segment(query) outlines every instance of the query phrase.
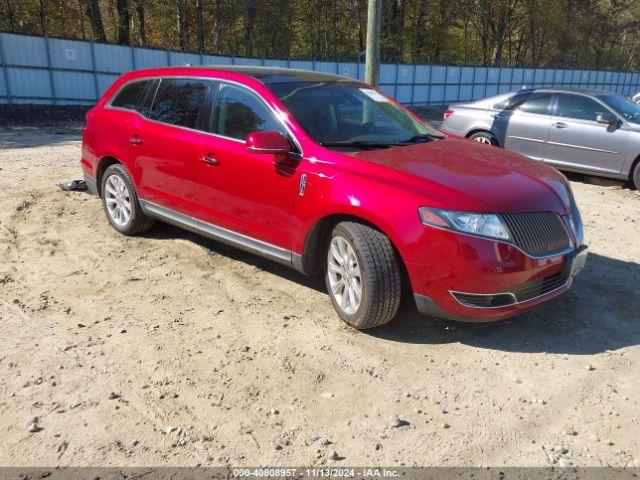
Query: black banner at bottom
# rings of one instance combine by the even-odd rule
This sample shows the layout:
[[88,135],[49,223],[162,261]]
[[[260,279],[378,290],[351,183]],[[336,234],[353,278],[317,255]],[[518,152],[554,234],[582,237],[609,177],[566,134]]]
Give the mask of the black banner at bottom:
[[327,478],[365,480],[386,478],[390,479],[394,478],[410,480],[574,480],[606,480],[611,479],[640,480],[640,468],[585,467],[581,468],[523,468],[515,467],[503,468],[429,467],[421,468],[399,467],[212,467],[140,467],[124,468],[110,467],[106,468],[78,467],[2,467],[0,471],[0,480],[35,480],[39,479],[60,480],[234,480],[260,478],[269,479],[318,479]]

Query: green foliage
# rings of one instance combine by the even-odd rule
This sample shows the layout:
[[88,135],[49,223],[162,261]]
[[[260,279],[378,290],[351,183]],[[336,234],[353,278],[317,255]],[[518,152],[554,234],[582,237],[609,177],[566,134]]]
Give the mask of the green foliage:
[[[367,0],[3,0],[0,4],[0,30],[83,39],[101,38],[100,24],[108,42],[128,40],[136,45],[196,51],[202,37],[204,52],[243,56],[354,61],[365,46]],[[447,63],[630,70],[640,68],[640,0],[383,0],[381,59],[386,62]],[[120,20],[128,18],[128,27]]]

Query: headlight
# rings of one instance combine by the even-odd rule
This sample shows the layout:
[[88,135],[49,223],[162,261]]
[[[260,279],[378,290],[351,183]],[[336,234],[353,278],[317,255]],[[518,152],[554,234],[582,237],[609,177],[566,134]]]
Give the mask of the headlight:
[[444,228],[470,234],[501,240],[512,240],[508,230],[499,215],[493,214],[453,211],[424,207],[418,208],[422,224]]

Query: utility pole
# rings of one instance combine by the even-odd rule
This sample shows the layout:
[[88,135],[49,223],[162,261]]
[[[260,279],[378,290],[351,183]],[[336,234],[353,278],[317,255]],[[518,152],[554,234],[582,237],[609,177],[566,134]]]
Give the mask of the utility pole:
[[365,82],[372,85],[377,86],[379,74],[380,48],[381,14],[382,4],[382,0],[368,0],[367,36],[366,43],[366,54],[365,77]]

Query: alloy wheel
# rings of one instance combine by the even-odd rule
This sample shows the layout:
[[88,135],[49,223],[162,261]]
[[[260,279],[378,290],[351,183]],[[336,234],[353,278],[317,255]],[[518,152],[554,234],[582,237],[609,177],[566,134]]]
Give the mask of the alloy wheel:
[[357,312],[361,302],[362,296],[362,280],[360,267],[354,249],[348,240],[341,236],[335,236],[331,241],[327,257],[327,271],[330,288],[330,293],[334,298],[336,303],[345,314],[352,315]]
[[488,144],[491,145],[492,143],[490,139],[484,136],[479,136],[472,139],[476,142],[484,144]]
[[132,207],[130,194],[126,184],[120,176],[113,174],[105,181],[105,202],[109,216],[114,223],[121,227],[126,225],[129,221],[131,217]]

